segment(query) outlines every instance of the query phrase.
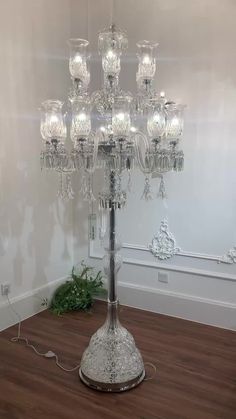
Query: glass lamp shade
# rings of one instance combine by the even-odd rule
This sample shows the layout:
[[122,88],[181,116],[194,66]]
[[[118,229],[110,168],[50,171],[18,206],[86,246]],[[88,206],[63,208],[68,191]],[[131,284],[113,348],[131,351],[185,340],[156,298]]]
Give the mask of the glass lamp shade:
[[126,138],[130,133],[131,123],[130,110],[130,106],[132,101],[132,97],[127,95],[126,96],[116,97],[114,101],[113,107],[112,118],[112,126],[113,134],[115,138]]
[[87,139],[91,131],[91,113],[90,115],[91,106],[89,98],[85,97],[81,96],[83,97],[78,97],[74,100],[72,102],[72,116],[70,133],[71,139],[74,143],[75,142],[80,139]]
[[[105,250],[109,253],[115,253],[119,251],[122,247],[122,243],[119,234],[116,232],[110,233],[108,227],[107,229],[104,236],[102,240],[102,245]],[[112,236],[113,234],[114,236],[114,247],[115,248],[111,249],[111,243],[110,239]]]
[[137,43],[138,51],[137,55],[139,60],[138,70],[137,75],[137,79],[153,79],[156,71],[156,61],[155,54],[158,43],[154,43],[147,41],[144,40]]
[[90,78],[90,73],[88,67],[88,63],[87,61],[89,57],[87,49],[89,43],[87,40],[81,39],[70,39],[68,42],[70,51],[69,68],[72,78],[77,79],[78,79],[83,82],[86,86],[89,84]]
[[174,102],[170,102],[165,105],[167,117],[166,115],[166,136],[167,140],[179,140],[182,135],[183,131],[183,114],[185,106],[185,105],[173,103]]
[[119,74],[120,70],[120,58],[122,51],[127,48],[128,43],[127,39],[126,34],[119,29],[114,26],[116,25],[111,25],[110,27],[105,29],[99,33],[98,44],[99,53],[102,57],[102,64],[104,72],[108,75],[115,76]]
[[114,75],[119,74],[120,70],[120,54],[116,51],[112,49],[110,49],[103,55],[102,60],[102,64],[104,72],[110,75]]
[[56,100],[48,100],[43,102],[41,106],[41,119],[40,130],[42,137],[46,142],[49,141],[56,140],[61,142],[65,142],[67,132],[64,117],[62,110],[63,102]]
[[148,114],[147,125],[147,127],[148,133],[152,139],[161,139],[165,133],[166,123],[166,116],[163,104],[158,100],[153,102]]
[[[110,258],[108,254],[106,254],[103,258],[103,264],[104,272],[107,278],[108,277],[110,276]],[[122,265],[123,260],[121,255],[119,254],[115,254],[114,259],[114,265],[115,274],[117,274],[120,269]]]

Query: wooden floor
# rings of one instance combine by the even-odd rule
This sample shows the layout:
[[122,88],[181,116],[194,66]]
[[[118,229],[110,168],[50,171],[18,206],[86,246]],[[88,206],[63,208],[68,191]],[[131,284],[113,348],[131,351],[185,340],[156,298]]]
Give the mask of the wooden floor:
[[[79,381],[77,372],[66,373],[59,369],[52,360],[39,357],[30,349],[16,343],[8,342],[16,333],[16,327],[10,328],[0,334],[0,419],[119,419],[123,418],[138,419],[236,419],[236,333],[165,316],[125,307],[120,307],[120,316],[123,323],[133,334],[146,362],[153,362],[157,367],[157,375],[153,380],[144,382],[137,388],[125,393],[115,394],[108,394],[96,392],[87,388]],[[97,302],[92,313],[74,313],[58,317],[46,311],[23,322],[22,331],[42,352],[46,352],[49,348],[59,354],[62,361],[69,367],[79,363],[82,354],[89,341],[90,336],[104,320],[105,304]]]

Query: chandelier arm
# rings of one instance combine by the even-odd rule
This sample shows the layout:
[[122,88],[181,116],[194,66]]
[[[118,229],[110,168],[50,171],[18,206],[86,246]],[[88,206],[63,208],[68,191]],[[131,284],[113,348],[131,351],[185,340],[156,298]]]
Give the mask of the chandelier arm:
[[139,136],[142,140],[144,144],[145,152],[146,160],[149,160],[150,162],[150,155],[148,156],[146,156],[147,153],[148,155],[150,151],[150,147],[147,139],[145,135],[140,131],[138,131],[134,136],[134,142],[136,158],[139,166],[141,170],[144,174],[150,174],[153,170],[154,166],[154,162],[152,158],[152,163],[148,168],[145,162],[144,162],[141,150],[140,143],[139,145],[140,142],[137,137]]

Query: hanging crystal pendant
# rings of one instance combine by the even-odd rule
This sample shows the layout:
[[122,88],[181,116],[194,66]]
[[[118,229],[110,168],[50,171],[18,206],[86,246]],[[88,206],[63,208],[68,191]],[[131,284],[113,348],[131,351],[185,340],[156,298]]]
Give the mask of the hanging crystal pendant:
[[154,199],[153,198],[151,190],[150,180],[148,176],[146,176],[145,179],[144,189],[142,194],[141,199],[145,199],[147,201]]
[[59,177],[59,182],[58,197],[64,201],[67,201],[74,198],[74,193],[71,182],[71,174],[69,173],[60,172]]
[[165,185],[164,179],[162,175],[161,174],[160,186],[159,184],[159,189],[157,197],[161,197],[161,199],[166,199],[167,197],[167,195]]
[[131,172],[132,171],[128,170],[128,176],[127,187],[127,191],[130,193],[132,189],[132,179]]

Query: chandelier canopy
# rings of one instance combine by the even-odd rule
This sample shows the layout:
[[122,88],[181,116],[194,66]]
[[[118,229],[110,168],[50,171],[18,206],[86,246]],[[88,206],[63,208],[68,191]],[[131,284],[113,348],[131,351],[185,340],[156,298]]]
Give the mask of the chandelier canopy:
[[[138,66],[136,75],[137,89],[137,95],[122,90],[119,83],[119,76],[121,69],[121,56],[128,46],[127,34],[114,25],[99,32],[98,43],[98,50],[101,57],[104,76],[104,82],[101,90],[89,94],[90,72],[89,68],[90,56],[88,49],[89,41],[82,39],[72,39],[68,41],[70,50],[69,67],[72,83],[68,98],[68,113],[64,113],[63,109],[64,103],[58,100],[48,100],[42,103],[41,110],[41,134],[43,141],[43,149],[41,153],[41,167],[58,171],[61,177],[59,194],[63,198],[74,198],[70,179],[72,172],[81,171],[83,198],[90,202],[94,200],[91,177],[96,168],[104,168],[105,185],[99,195],[99,203],[101,208],[110,208],[114,204],[118,209],[124,206],[129,188],[122,186],[123,176],[127,171],[130,186],[131,170],[137,166],[145,175],[144,189],[142,197],[148,199],[152,198],[149,176],[155,172],[160,175],[161,181],[159,195],[163,196],[163,173],[170,171],[183,171],[184,155],[179,145],[183,131],[183,114],[184,106],[166,99],[164,92],[158,93],[153,86],[156,72],[156,52],[158,44],[144,40],[137,43]],[[111,197],[107,173],[110,169],[114,171],[116,179],[116,187]],[[70,137],[72,147],[68,146]]]

